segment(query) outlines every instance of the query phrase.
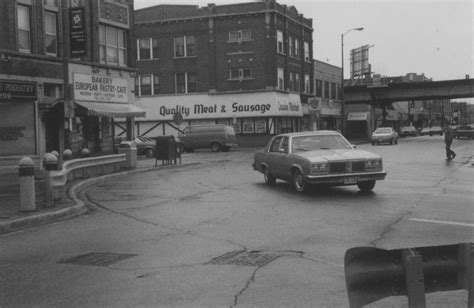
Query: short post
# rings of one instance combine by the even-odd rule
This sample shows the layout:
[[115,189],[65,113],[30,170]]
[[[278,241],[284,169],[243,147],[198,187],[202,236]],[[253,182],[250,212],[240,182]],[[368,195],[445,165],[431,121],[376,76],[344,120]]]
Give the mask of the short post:
[[83,148],[81,151],[81,156],[84,157],[88,157],[90,155],[90,151],[86,148]]
[[50,153],[46,153],[44,157],[43,166],[45,169],[45,177],[44,175],[45,183],[45,187],[46,207],[52,207],[54,202],[53,197],[53,193],[51,185],[50,172],[50,171],[57,170],[58,168],[58,159],[55,155]]
[[69,149],[65,149],[63,152],[63,158],[65,161],[73,159],[72,158],[72,151]]
[[32,159],[28,157],[23,157],[19,163],[19,168],[20,190],[20,212],[27,212],[36,211],[36,198],[35,193],[34,170],[34,164]]
[[423,265],[422,256],[416,251],[411,249],[407,249],[402,251],[402,259],[404,267],[408,301],[408,308],[422,308],[426,307],[425,291],[424,286]]

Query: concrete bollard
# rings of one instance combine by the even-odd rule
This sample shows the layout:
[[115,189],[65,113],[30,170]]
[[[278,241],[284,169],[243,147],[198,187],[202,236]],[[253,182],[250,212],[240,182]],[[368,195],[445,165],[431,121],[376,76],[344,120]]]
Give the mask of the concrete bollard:
[[57,151],[53,150],[52,152],[51,150],[51,154],[52,154],[58,158],[59,158],[59,153]]
[[88,157],[90,155],[90,151],[86,148],[83,148],[81,151],[81,156],[84,157]]
[[55,155],[50,153],[46,153],[44,157],[43,164],[44,169],[45,167],[45,177],[44,175],[45,183],[45,190],[46,202],[45,206],[48,207],[52,207],[54,203],[54,198],[52,188],[51,186],[50,171],[57,170],[58,168],[58,159]]
[[19,163],[19,168],[20,190],[20,212],[27,212],[36,211],[36,204],[34,172],[34,164],[32,159],[28,157],[23,157]]
[[73,159],[72,158],[72,151],[69,149],[65,149],[63,153],[63,158],[65,161]]

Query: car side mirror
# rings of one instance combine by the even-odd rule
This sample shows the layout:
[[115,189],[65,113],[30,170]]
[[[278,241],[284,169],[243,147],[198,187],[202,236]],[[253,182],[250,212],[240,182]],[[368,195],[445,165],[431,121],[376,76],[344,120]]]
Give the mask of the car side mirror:
[[278,152],[283,154],[287,154],[287,151],[284,149],[280,148]]

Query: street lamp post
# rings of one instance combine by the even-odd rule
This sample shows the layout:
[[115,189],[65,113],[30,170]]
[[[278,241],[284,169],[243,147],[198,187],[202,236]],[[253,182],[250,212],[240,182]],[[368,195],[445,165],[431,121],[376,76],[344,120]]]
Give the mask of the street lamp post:
[[350,32],[354,30],[359,31],[361,31],[365,28],[361,27],[357,27],[359,28],[353,28],[349,30],[344,33],[341,33],[341,62],[342,60],[341,69],[341,120],[341,133],[345,136],[345,113],[344,92],[344,36]]

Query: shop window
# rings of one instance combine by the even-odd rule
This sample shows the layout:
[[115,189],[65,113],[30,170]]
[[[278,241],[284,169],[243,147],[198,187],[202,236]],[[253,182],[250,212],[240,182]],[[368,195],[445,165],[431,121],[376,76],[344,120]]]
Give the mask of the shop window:
[[255,131],[254,123],[253,119],[243,119],[242,121],[243,133],[246,134],[253,134]]
[[326,98],[330,98],[330,94],[329,91],[330,93],[329,81],[324,81],[324,96],[322,97]]
[[100,62],[102,63],[122,66],[126,66],[126,54],[127,50],[126,45],[127,40],[126,37],[126,31],[118,28],[106,25],[99,25],[99,42]]
[[157,59],[158,59],[158,40],[153,38],[143,38],[137,40],[138,48],[139,52],[138,53],[138,60]]
[[53,55],[57,56],[57,14],[54,12],[49,12],[49,11],[44,13],[45,41],[45,50],[46,54]]
[[31,53],[31,40],[30,17],[30,7],[18,4],[17,7],[18,32],[17,34],[18,46],[19,51]]
[[230,31],[229,34],[229,42],[238,42],[251,40],[251,30],[239,30],[237,31]]
[[178,36],[174,38],[174,53],[175,57],[189,57],[194,56],[196,55],[196,51],[195,40],[194,36]]
[[267,133],[267,120],[264,118],[257,118],[253,121],[255,121],[255,133],[258,133],[263,134]]
[[283,36],[283,32],[279,30],[277,30],[277,52],[282,53],[283,55],[284,51]]
[[284,76],[284,69],[279,67],[280,68],[277,68],[278,85],[278,89],[283,90],[285,89]]

